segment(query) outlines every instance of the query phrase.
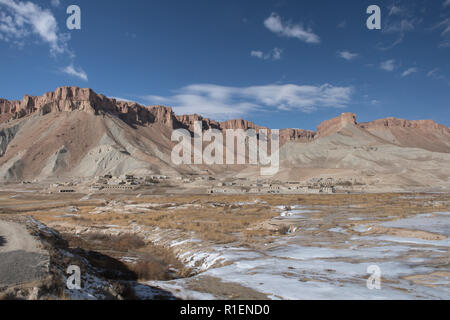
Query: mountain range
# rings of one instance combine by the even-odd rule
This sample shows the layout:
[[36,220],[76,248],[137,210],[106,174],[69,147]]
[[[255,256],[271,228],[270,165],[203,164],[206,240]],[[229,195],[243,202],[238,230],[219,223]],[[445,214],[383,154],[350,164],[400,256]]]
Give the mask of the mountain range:
[[[258,178],[258,169],[248,165],[221,166],[191,165],[174,166],[171,161],[171,151],[175,143],[171,140],[172,130],[182,128],[192,131],[195,121],[201,121],[204,129],[257,129],[262,128],[251,122],[242,119],[219,122],[197,115],[176,115],[171,108],[163,106],[143,106],[134,102],[119,101],[96,93],[92,89],[73,87],[62,87],[38,97],[25,95],[21,101],[0,100],[0,181],[43,180],[74,177],[87,178],[109,173],[115,175],[130,173],[142,175],[155,174],[178,175],[203,173],[207,170],[211,175]],[[354,113],[345,113],[338,117],[321,123],[315,131],[296,129],[280,129],[280,172],[273,178],[284,181],[301,181],[319,177],[344,178],[380,188],[447,188],[450,184],[450,128],[430,120],[408,120],[389,118],[359,124]]]

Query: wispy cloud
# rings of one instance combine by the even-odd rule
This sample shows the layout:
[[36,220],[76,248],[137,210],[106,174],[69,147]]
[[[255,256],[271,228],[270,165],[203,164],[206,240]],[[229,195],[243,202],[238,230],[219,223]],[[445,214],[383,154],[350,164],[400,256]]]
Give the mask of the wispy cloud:
[[394,16],[396,15],[401,16],[406,14],[407,13],[407,9],[405,7],[399,6],[395,4],[392,4],[389,8],[388,6],[389,12],[389,16]]
[[403,34],[409,31],[411,31],[415,28],[413,20],[403,19],[388,25],[383,29],[385,33],[398,33]]
[[402,43],[407,33],[414,31],[417,27],[422,21],[422,19],[416,17],[413,7],[404,5],[393,4],[387,7],[388,13],[383,20],[384,21],[384,25],[382,29],[382,33],[388,35],[392,35],[396,37],[392,42],[388,45],[379,44],[377,45],[380,50],[388,50]]
[[427,73],[427,77],[433,79],[441,81],[443,81],[450,84],[450,83],[447,78],[446,75],[443,74],[439,68],[434,68]]
[[289,22],[283,22],[280,16],[276,13],[272,13],[264,22],[265,27],[275,33],[281,36],[292,38],[296,38],[307,43],[311,43],[316,44],[320,43],[320,37],[313,32],[311,28],[305,28],[300,24],[292,24]]
[[264,52],[258,50],[255,50],[251,51],[251,56],[254,57],[262,59],[264,59]]
[[250,55],[253,57],[255,57],[264,60],[270,60],[268,59],[276,60],[280,60],[283,52],[283,49],[277,48],[273,48],[273,49],[266,53],[262,52],[263,51],[257,50],[251,51]]
[[440,80],[444,80],[445,78],[441,72],[442,71],[438,68],[434,68],[427,73],[427,77],[436,79]]
[[395,68],[395,61],[394,59],[390,59],[390,60],[385,61],[380,64],[380,68],[383,70],[390,72],[394,70]]
[[444,7],[450,6],[450,0],[445,0],[443,4],[443,8]]
[[60,5],[60,0],[51,0],[51,5],[54,7],[59,7]]
[[410,68],[409,68],[402,73],[401,77],[405,77],[414,73],[418,72],[418,69],[414,67]]
[[81,68],[76,68],[72,65],[70,65],[62,69],[62,73],[63,72],[67,74],[78,78],[85,81],[88,81],[88,77],[85,71]]
[[284,84],[274,84],[262,86],[240,87],[232,87],[207,84],[194,84],[177,90],[175,95],[166,97],[151,95],[142,98],[150,104],[163,104],[172,106],[177,114],[200,114],[220,120],[242,117],[253,111],[291,110],[309,113],[323,107],[338,108],[346,107],[350,102],[353,91],[353,87],[339,87],[326,84],[319,86]]
[[135,33],[133,32],[125,32],[125,33],[124,35],[129,38],[134,39],[135,39],[139,36]]
[[441,29],[442,30],[441,35],[444,36],[445,36],[450,34],[450,18],[447,18],[443,20],[436,24],[433,28],[437,29]]
[[281,58],[281,54],[282,56],[283,49],[278,48],[274,48],[272,51],[272,58],[275,60],[280,60]]
[[432,77],[436,76],[439,71],[439,68],[435,68],[431,70],[427,73],[427,77]]
[[432,26],[430,30],[439,29],[441,33],[441,37],[445,38],[439,43],[439,47],[445,48],[450,47],[450,18],[448,17]]
[[0,0],[0,7],[2,10],[0,13],[0,33],[3,41],[10,41],[23,42],[24,39],[32,35],[38,36],[39,39],[50,46],[50,50],[52,54],[70,53],[67,47],[67,43],[70,38],[70,34],[64,34],[59,32],[57,22],[54,16],[50,10],[41,8],[41,7],[31,2],[24,2],[12,0]]
[[344,59],[349,61],[354,59],[358,57],[360,55],[357,53],[353,53],[349,51],[345,50],[343,51],[339,51],[338,54],[340,57]]
[[337,26],[339,28],[345,28],[347,25],[347,21],[345,20],[341,21]]
[[388,45],[384,45],[380,43],[378,45],[377,43],[377,48],[380,50],[384,51],[389,50],[402,43],[404,38],[404,35],[400,35],[395,41]]

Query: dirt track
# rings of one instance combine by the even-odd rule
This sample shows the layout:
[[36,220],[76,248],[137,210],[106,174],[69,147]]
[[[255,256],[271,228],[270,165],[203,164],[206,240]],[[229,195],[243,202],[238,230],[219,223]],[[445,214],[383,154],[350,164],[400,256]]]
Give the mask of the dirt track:
[[46,265],[48,261],[48,257],[44,251],[39,248],[39,243],[30,235],[25,227],[17,223],[2,221],[0,219],[0,287],[27,283],[40,278],[46,270]]

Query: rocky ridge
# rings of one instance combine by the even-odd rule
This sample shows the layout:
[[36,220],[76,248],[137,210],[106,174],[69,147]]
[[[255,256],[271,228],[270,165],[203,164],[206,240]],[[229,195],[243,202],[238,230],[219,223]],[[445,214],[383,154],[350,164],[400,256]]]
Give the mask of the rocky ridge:
[[[74,87],[61,87],[52,92],[48,92],[40,97],[25,95],[21,101],[0,99],[0,123],[16,119],[20,119],[35,113],[43,115],[53,112],[82,111],[92,114],[99,115],[107,113],[117,116],[124,121],[130,124],[148,125],[155,123],[163,124],[171,129],[184,128],[193,131],[194,122],[202,121],[204,131],[211,128],[220,130],[233,129],[259,129],[263,128],[247,120],[237,119],[220,122],[205,118],[199,115],[176,115],[170,107],[158,105],[150,106],[143,106],[134,102],[119,101],[96,93],[91,89]],[[417,120],[413,121],[393,118],[388,118],[357,124],[355,113],[343,113],[340,117],[325,121],[318,126],[317,132],[299,129],[280,129],[281,141],[294,141],[309,142],[315,139],[333,134],[348,126],[357,126],[362,129],[371,131],[384,130],[388,128],[399,128],[419,130],[423,132],[434,133],[450,136],[450,128],[436,123],[432,120]]]
[[[197,166],[187,165],[175,166],[171,160],[171,153],[176,143],[170,139],[174,129],[183,128],[194,132],[194,122],[201,121],[203,130],[217,129],[223,132],[228,129],[256,130],[263,128],[247,120],[238,119],[219,122],[197,115],[176,115],[171,108],[163,106],[144,106],[133,102],[119,101],[96,93],[92,90],[73,87],[62,87],[38,97],[26,95],[21,101],[0,99],[0,181],[30,181],[34,179],[101,176],[109,173],[118,176],[129,172],[138,175],[161,174],[172,176],[203,172],[207,169],[214,175],[240,172],[244,175],[254,176],[251,166]],[[362,172],[375,171],[385,174],[384,180],[393,179],[392,171],[398,175],[392,184],[411,185],[410,176],[419,176],[430,185],[448,181],[448,169],[445,165],[450,154],[450,128],[430,120],[408,120],[389,118],[359,124],[354,113],[344,113],[339,116],[321,123],[316,131],[296,129],[280,129],[280,155],[283,171],[278,178],[286,180],[308,178],[316,169],[315,174],[358,176]],[[418,171],[410,174],[409,169]]]

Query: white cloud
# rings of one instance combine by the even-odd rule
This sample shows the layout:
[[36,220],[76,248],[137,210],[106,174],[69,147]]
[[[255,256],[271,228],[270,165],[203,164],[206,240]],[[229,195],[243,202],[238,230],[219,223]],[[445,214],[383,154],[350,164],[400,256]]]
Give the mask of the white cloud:
[[0,32],[4,41],[20,41],[32,34],[37,35],[41,40],[49,45],[52,54],[58,54],[68,52],[67,43],[70,38],[70,34],[59,34],[57,22],[51,11],[43,8],[31,2],[26,2],[11,0],[0,0],[0,7],[2,10],[0,13]]
[[54,7],[59,7],[60,3],[60,0],[51,0],[51,5]]
[[450,39],[445,39],[447,40],[444,40],[439,43],[439,47],[442,48],[449,48],[450,46]]
[[440,29],[442,30],[441,35],[444,39],[439,43],[439,47],[444,48],[450,47],[450,18],[448,17],[431,27],[431,30],[436,29]]
[[88,77],[86,73],[82,68],[77,68],[77,69],[72,65],[70,65],[66,67],[61,71],[67,74],[78,78],[85,81],[88,81]]
[[272,51],[272,58],[275,60],[280,60],[281,58],[281,54],[282,56],[283,49],[278,48],[274,48]]
[[450,0],[445,0],[443,4],[443,8],[444,7],[450,6]]
[[407,32],[412,31],[415,29],[414,22],[413,20],[403,19],[400,20],[392,23],[383,28],[383,32],[388,33],[398,33],[403,34]]
[[393,71],[395,68],[395,60],[391,59],[392,60],[388,60],[381,63],[380,66],[381,69],[389,72]]
[[450,18],[447,18],[445,19],[434,26],[433,28],[441,28],[443,30],[441,34],[443,36],[449,35],[450,33]]
[[294,25],[290,23],[284,23],[279,15],[275,13],[273,13],[264,21],[264,25],[271,31],[281,36],[292,38],[296,38],[303,41],[307,43],[313,43],[315,44],[320,43],[320,37],[314,33],[310,28],[306,29],[301,25]]
[[391,44],[387,45],[382,44],[378,44],[379,50],[388,50],[402,43],[407,33],[415,30],[422,21],[422,18],[417,18],[414,12],[414,9],[410,6],[400,6],[394,4],[388,7],[388,13],[383,20],[384,21],[384,25],[382,29],[382,34],[391,34],[396,36],[396,38]]
[[440,69],[437,68],[433,69],[427,73],[427,77],[433,77],[440,71],[438,70]]
[[257,50],[251,51],[251,56],[254,57],[264,60],[272,59],[273,60],[280,60],[283,52],[283,49],[277,48],[275,48],[269,51],[270,52],[265,53],[259,50]]
[[397,7],[394,3],[389,9],[389,16],[399,15],[400,16],[405,15],[407,11],[406,8],[398,6]]
[[339,51],[338,54],[340,57],[344,59],[349,61],[354,59],[360,55],[356,53],[352,53],[346,50],[342,51]]
[[262,59],[264,58],[264,53],[261,51],[251,51],[251,55],[252,57],[256,57]]
[[443,80],[446,81],[446,77],[442,74],[440,69],[438,68],[434,68],[427,73],[427,77],[439,80]]
[[345,20],[341,21],[337,26],[339,28],[345,28],[347,25],[347,21]]
[[130,32],[125,32],[125,36],[133,39],[136,39],[138,36],[136,33]]
[[405,77],[414,73],[418,72],[418,69],[414,67],[410,68],[409,68],[402,73],[401,77]]
[[320,86],[285,84],[286,85],[274,84],[261,86],[241,87],[231,87],[207,84],[194,84],[177,90],[176,95],[165,97],[150,95],[142,98],[150,104],[160,104],[171,105],[177,114],[198,114],[220,120],[242,117],[251,112],[257,111],[280,110],[291,110],[309,113],[323,107],[344,108],[350,103],[353,91],[352,87],[338,87],[326,84]]

